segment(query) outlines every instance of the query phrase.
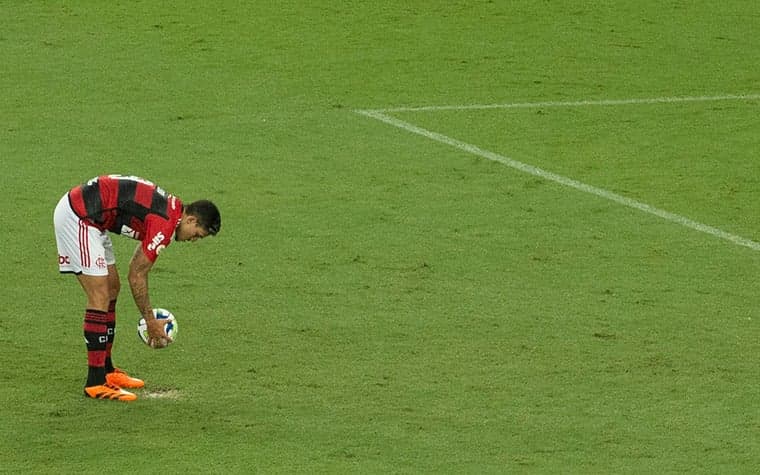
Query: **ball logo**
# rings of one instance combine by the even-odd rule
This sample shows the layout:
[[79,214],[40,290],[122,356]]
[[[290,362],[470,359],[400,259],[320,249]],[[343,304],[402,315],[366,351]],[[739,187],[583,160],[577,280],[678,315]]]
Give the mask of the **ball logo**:
[[161,252],[156,248],[160,247],[162,248],[166,246],[161,246],[161,242],[166,238],[162,232],[158,232],[153,238],[151,242],[147,247],[148,251],[152,251]]

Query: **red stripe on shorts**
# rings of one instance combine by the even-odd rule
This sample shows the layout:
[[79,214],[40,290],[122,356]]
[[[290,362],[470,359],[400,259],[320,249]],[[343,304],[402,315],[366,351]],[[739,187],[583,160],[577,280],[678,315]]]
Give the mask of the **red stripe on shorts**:
[[86,268],[90,266],[89,246],[89,236],[87,226],[84,221],[80,220],[79,225],[79,235],[80,255],[80,259],[82,267]]

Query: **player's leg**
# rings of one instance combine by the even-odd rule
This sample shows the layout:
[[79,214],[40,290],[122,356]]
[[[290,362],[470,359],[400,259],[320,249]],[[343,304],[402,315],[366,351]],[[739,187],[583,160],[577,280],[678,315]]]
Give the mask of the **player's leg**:
[[87,296],[87,308],[85,312],[84,331],[88,354],[88,376],[84,394],[93,398],[110,399],[128,401],[136,399],[134,394],[124,390],[119,386],[107,380],[106,361],[109,338],[109,304],[111,297],[108,275],[102,276],[94,276],[82,274],[77,276]]
[[120,386],[108,380],[106,366],[107,353],[109,342],[109,330],[112,320],[109,316],[109,307],[111,300],[111,295],[108,275],[102,276],[96,276],[81,274],[77,276],[87,296],[87,308],[85,312],[84,331],[88,354],[88,377],[84,393],[91,397],[125,400],[136,400],[136,395],[123,390]]
[[108,263],[108,275],[109,297],[107,320],[107,337],[105,366],[106,374],[106,381],[111,384],[124,388],[139,388],[144,387],[144,381],[140,379],[132,377],[123,370],[114,365],[112,357],[112,350],[114,342],[116,325],[116,304],[121,287],[119,275],[113,258],[112,251],[109,259],[109,249],[112,246],[106,246],[106,259]]
[[112,360],[112,349],[115,337],[116,317],[116,303],[120,289],[120,281],[118,271],[115,265],[108,265],[108,276],[109,298],[107,313],[107,330],[106,361],[105,365],[107,374],[114,371],[114,366]]
[[111,356],[113,344],[115,336],[116,320],[116,304],[121,286],[118,270],[115,264],[116,262],[112,243],[109,237],[106,235],[103,240],[105,257],[107,266],[108,276],[109,300],[107,314],[108,340],[106,348],[106,374],[114,372],[114,367]]
[[86,387],[95,386],[105,384],[105,369],[106,351],[108,340],[108,303],[109,299],[108,288],[108,275],[91,275],[79,274],[77,277],[87,297],[87,304],[84,317],[84,323],[83,327],[88,358],[88,374]]

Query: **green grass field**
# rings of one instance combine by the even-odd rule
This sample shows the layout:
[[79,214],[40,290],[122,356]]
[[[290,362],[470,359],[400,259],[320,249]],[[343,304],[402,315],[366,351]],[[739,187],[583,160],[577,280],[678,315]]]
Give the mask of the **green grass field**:
[[[582,473],[757,473],[760,469],[758,264],[760,182],[757,62],[760,57],[760,6],[750,1],[527,2],[390,2],[0,2],[0,150],[5,271],[0,329],[0,473]],[[137,312],[125,283],[119,303],[115,362],[148,382],[138,401],[128,404],[87,400],[81,395],[87,366],[82,334],[83,295],[74,278],[57,274],[52,209],[66,189],[104,172],[146,176],[186,200],[211,198],[222,208],[223,224],[220,236],[194,244],[174,243],[158,260],[150,281],[153,304],[173,310],[181,327],[176,343],[164,351],[149,350],[136,337]],[[535,167],[725,233],[719,236],[490,160],[477,150]],[[123,279],[136,241],[113,239]],[[372,109],[409,127],[397,126],[360,113]]]

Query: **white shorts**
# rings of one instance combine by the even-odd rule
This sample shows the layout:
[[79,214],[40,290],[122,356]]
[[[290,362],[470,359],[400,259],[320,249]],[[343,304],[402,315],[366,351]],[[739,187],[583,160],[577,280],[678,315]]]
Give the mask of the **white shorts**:
[[61,273],[71,273],[95,276],[108,276],[107,266],[115,264],[115,257],[111,240],[106,231],[102,231],[81,219],[75,214],[70,205],[67,193],[59,202],[55,209],[54,216],[54,223],[58,254],[59,269]]

